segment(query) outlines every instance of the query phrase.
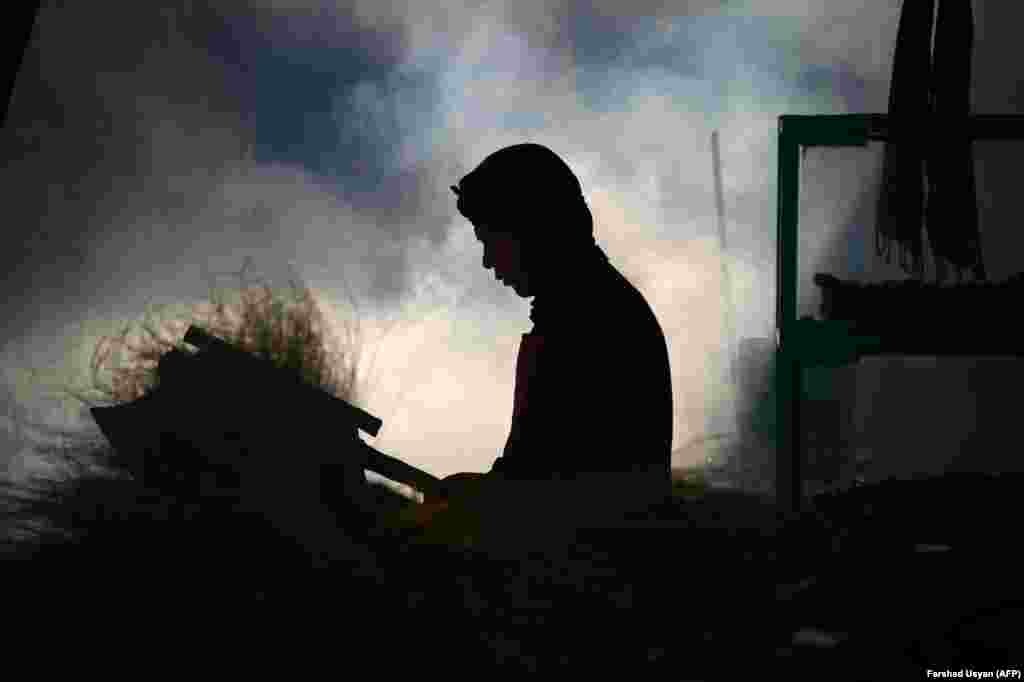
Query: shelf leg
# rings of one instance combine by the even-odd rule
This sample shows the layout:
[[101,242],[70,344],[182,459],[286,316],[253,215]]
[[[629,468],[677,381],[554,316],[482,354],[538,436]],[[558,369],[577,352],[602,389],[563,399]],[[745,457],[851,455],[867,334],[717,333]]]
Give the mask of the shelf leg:
[[800,400],[802,393],[802,379],[801,364],[795,354],[783,348],[778,349],[777,396],[776,407],[777,411],[779,434],[776,456],[776,489],[778,506],[785,513],[796,513],[802,509],[802,480],[800,442],[801,425]]

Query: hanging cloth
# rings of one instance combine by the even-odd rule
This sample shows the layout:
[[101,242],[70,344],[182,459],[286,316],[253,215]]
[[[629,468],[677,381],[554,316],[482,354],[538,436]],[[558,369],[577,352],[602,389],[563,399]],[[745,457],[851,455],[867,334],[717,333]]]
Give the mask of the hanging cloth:
[[889,138],[884,149],[881,187],[879,192],[876,234],[876,252],[887,263],[891,262],[893,241],[899,245],[899,267],[920,280],[924,275],[922,225],[925,205],[924,182],[927,122],[930,115],[930,51],[935,2],[931,0],[904,0],[898,27],[889,102]]
[[936,24],[932,74],[932,104],[936,135],[935,144],[931,145],[927,162],[928,184],[927,229],[939,284],[946,279],[946,262],[955,268],[958,281],[962,280],[964,271],[970,268],[978,280],[987,280],[982,258],[978,220],[975,172],[971,141],[962,134],[966,132],[970,108],[971,61],[973,42],[973,19],[970,0],[942,0],[939,5]]

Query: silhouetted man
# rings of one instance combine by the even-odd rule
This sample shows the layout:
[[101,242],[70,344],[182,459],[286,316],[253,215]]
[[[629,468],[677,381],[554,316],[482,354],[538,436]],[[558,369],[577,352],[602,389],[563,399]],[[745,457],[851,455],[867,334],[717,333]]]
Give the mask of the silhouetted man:
[[[494,462],[491,472],[504,479],[553,480],[613,480],[616,490],[632,481],[647,481],[648,489],[668,492],[673,415],[669,358],[662,328],[642,295],[610,262],[593,238],[593,220],[576,176],[562,159],[544,145],[519,143],[491,154],[454,187],[458,209],[471,223],[484,248],[483,266],[522,297],[533,297],[531,317],[533,329],[522,337],[517,361],[511,430],[502,455]],[[455,489],[473,474],[458,474],[445,480]]]

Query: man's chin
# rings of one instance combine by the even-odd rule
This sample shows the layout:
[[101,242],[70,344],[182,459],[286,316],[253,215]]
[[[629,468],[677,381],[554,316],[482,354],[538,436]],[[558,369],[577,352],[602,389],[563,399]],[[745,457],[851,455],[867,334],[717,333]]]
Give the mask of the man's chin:
[[527,297],[532,296],[528,289],[524,284],[517,282],[513,282],[508,285],[514,290],[516,294],[523,297]]

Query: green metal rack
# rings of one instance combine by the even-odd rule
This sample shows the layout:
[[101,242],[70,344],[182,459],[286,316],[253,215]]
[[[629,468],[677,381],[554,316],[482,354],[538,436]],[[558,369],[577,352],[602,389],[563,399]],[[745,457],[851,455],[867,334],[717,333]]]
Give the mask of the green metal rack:
[[[816,146],[865,146],[871,141],[887,141],[889,131],[887,114],[848,114],[844,115],[784,115],[779,117],[778,142],[777,285],[776,297],[778,445],[776,464],[776,489],[778,502],[786,511],[799,511],[804,505],[802,468],[803,456],[800,448],[802,379],[804,367],[840,366],[857,362],[861,357],[875,355],[989,356],[998,355],[1024,356],[1024,332],[1009,331],[991,339],[970,330],[937,335],[926,330],[891,330],[872,330],[872,336],[859,335],[854,323],[797,318],[798,210],[801,148]],[[963,126],[952,128],[934,124],[933,138],[938,142],[966,134],[969,140],[1024,140],[1024,115],[976,115],[968,118]]]

